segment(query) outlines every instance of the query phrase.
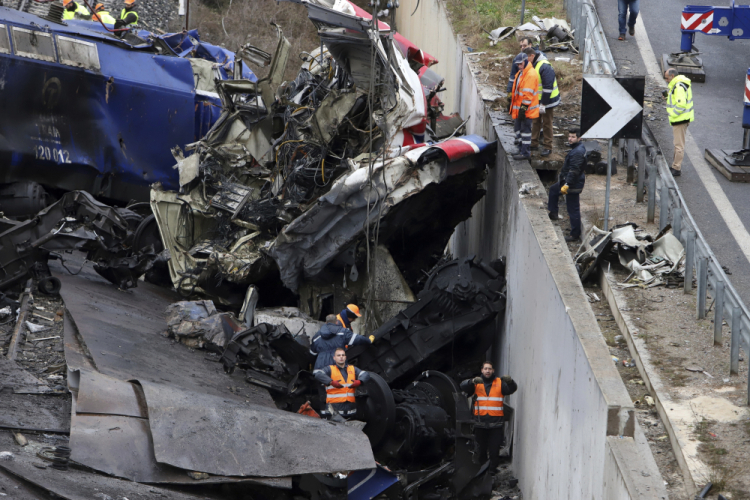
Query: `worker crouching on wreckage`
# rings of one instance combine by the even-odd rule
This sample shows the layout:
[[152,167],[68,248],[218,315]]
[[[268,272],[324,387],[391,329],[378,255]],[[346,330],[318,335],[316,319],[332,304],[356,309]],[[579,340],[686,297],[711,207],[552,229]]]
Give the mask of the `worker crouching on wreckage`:
[[490,471],[494,471],[499,465],[499,451],[504,445],[504,397],[515,393],[517,389],[517,383],[509,376],[496,377],[493,365],[488,360],[482,364],[481,376],[465,380],[460,384],[460,388],[469,395],[473,395],[473,413],[477,421],[474,426],[474,433],[476,444],[475,462],[483,463],[488,460],[489,453]]

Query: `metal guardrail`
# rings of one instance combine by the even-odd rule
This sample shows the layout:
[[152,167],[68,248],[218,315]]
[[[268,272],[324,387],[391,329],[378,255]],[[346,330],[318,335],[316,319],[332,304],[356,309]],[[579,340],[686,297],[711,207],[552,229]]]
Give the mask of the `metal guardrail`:
[[583,74],[609,74],[616,75],[617,71],[604,31],[592,0],[564,0],[566,9],[571,20],[571,27],[575,30],[574,34],[575,42],[579,46],[579,51],[583,56]]
[[[714,311],[714,345],[722,345],[722,326],[725,319],[729,325],[731,333],[730,348],[730,374],[739,374],[739,347],[744,347],[748,361],[748,404],[750,404],[750,313],[737,292],[696,224],[680,190],[669,170],[669,166],[658,144],[648,126],[644,122],[641,140],[620,140],[617,156],[620,160],[627,155],[628,167],[628,182],[635,182],[635,161],[637,155],[637,202],[643,202],[644,185],[648,174],[648,221],[654,222],[656,200],[660,201],[659,226],[661,230],[668,224],[672,225],[673,233],[686,248],[685,293],[692,292],[694,274],[697,270],[696,316],[699,320],[705,318],[708,312],[706,305],[709,290],[713,300],[712,306]],[[617,75],[617,69],[592,0],[563,0],[575,34],[575,40],[584,59],[583,74]]]

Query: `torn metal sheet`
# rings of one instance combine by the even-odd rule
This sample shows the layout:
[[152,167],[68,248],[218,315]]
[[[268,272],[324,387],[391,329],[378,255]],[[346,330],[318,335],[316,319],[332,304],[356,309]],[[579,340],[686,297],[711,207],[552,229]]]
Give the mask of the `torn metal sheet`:
[[236,402],[213,396],[185,391],[149,382],[141,382],[148,406],[149,423],[153,437],[156,460],[180,468],[230,476],[254,476],[277,477],[287,475],[373,469],[375,464],[368,438],[362,432],[342,425],[289,412],[259,407],[252,404]]
[[138,388],[131,383],[91,371],[81,370],[79,376],[78,395],[76,401],[76,413],[82,413],[116,415],[132,417],[147,418],[147,412],[143,398]]
[[178,301],[181,297],[172,291],[147,283],[141,283],[136,294],[119,291],[93,273],[90,265],[86,264],[78,276],[65,275],[61,268],[55,268],[55,274],[63,284],[61,296],[73,321],[72,325],[83,340],[97,370],[103,374],[123,380],[152,380],[183,387],[187,390],[215,394],[228,399],[244,401],[248,399],[256,404],[273,406],[273,402],[265,390],[248,386],[247,395],[239,396],[228,390],[229,385],[246,385],[239,374],[235,379],[228,379],[219,365],[204,360],[205,352],[195,352],[162,336],[165,329],[164,311],[169,304]]
[[219,353],[223,351],[227,344],[243,327],[232,313],[218,313],[212,301],[207,300],[199,301],[181,301],[169,305],[165,311],[168,335],[178,340],[189,347],[198,348],[206,347]]
[[[197,500],[211,498],[219,499],[206,493],[195,494],[187,492],[177,491],[146,484],[140,484],[73,468],[63,471],[55,470],[35,454],[44,447],[41,443],[30,441],[28,446],[18,449],[14,446],[14,460],[0,460],[0,468],[32,484],[66,500],[90,500],[98,497],[103,500],[107,497],[117,499],[145,500],[151,498],[167,498],[177,500]],[[12,438],[10,433],[0,433],[0,445],[4,449],[11,447]]]
[[679,266],[685,255],[685,249],[681,242],[671,233],[667,233],[653,243],[653,249],[652,256],[665,259],[672,264],[671,271],[673,271]]

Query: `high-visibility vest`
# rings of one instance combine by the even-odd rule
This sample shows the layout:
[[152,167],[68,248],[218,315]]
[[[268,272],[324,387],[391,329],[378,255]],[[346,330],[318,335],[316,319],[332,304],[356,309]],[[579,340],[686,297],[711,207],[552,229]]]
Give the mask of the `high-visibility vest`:
[[691,82],[688,78],[682,75],[678,75],[672,79],[668,87],[667,111],[669,119],[669,123],[673,124],[677,122],[694,121],[694,112]]
[[348,327],[347,325],[341,315],[342,314],[337,314],[337,320],[340,325],[344,328],[351,329],[351,325],[350,323]]
[[332,385],[326,386],[326,403],[332,403],[330,404],[348,402],[355,403],[355,389],[351,387],[351,382],[355,380],[355,368],[351,365],[347,366],[347,380],[345,381],[337,365],[331,365],[331,377],[332,381],[337,381],[344,387],[340,388],[337,388]]
[[503,407],[502,380],[496,377],[492,384],[489,396],[486,393],[484,384],[476,384],[475,389],[476,400],[474,407],[474,415],[479,416],[504,416]]
[[112,17],[110,13],[106,11],[100,11],[92,15],[92,21],[99,22],[99,18],[104,24],[110,24],[115,25],[116,19]]
[[[558,85],[556,78],[555,78],[552,91],[550,91],[543,89],[542,81],[540,76],[539,76],[539,80],[538,91],[540,99],[542,94],[546,92],[550,92],[550,98],[554,100],[555,98],[559,96],[559,92]],[[536,65],[535,69],[539,75],[541,74],[539,71],[543,64],[550,64],[548,60],[539,60]]]
[[518,117],[518,113],[522,105],[528,106],[525,114],[526,118],[533,119],[539,117],[539,103],[540,93],[538,92],[539,80],[539,76],[536,70],[528,63],[522,72],[518,72],[514,81],[512,103],[512,116],[514,119]]
[[121,12],[120,19],[124,20],[128,14],[135,14],[137,20],[133,23],[128,23],[131,24],[137,24],[139,18],[138,13],[134,10],[129,10],[129,11],[124,8],[123,8]]
[[80,16],[86,16],[90,15],[89,11],[81,5],[75,2],[76,8],[74,11],[64,10],[63,16],[63,20],[70,20],[74,19],[76,14]]

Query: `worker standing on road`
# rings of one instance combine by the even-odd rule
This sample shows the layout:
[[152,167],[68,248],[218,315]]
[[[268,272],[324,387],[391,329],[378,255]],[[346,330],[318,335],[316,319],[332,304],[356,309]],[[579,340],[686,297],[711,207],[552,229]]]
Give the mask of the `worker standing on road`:
[[348,304],[337,316],[337,320],[341,327],[351,330],[352,328],[351,323],[361,316],[360,310],[358,306],[354,304]]
[[63,14],[63,20],[72,20],[77,17],[86,18],[90,16],[90,12],[83,6],[79,4],[73,0],[63,0],[64,13]]
[[631,36],[634,36],[636,20],[639,13],[639,4],[640,0],[618,0],[618,10],[619,32],[620,34],[618,40],[623,41],[626,39],[626,21],[628,10],[630,11],[630,15],[627,24],[628,29]]
[[531,150],[536,150],[539,146],[539,138],[540,132],[543,132],[544,141],[542,150],[540,154],[543,157],[550,156],[553,144],[553,124],[554,108],[560,104],[560,94],[556,78],[555,70],[548,60],[539,58],[539,54],[536,53],[532,63],[539,76],[539,81],[538,91],[541,95],[539,110],[539,117],[533,120],[531,135]]
[[519,62],[518,69],[513,86],[513,97],[511,103],[511,114],[515,121],[514,129],[520,134],[521,141],[519,151],[512,156],[514,160],[530,159],[531,133],[531,121],[539,116],[539,77],[533,66],[535,51],[529,47],[523,50],[528,59]]
[[320,412],[323,417],[329,419],[333,417],[333,410],[345,419],[353,418],[356,413],[356,406],[355,391],[363,382],[367,382],[370,378],[369,373],[351,365],[346,365],[346,352],[344,348],[339,348],[335,350],[333,359],[335,364],[328,366],[314,372],[314,377],[326,387],[326,408]]
[[136,0],[125,0],[125,5],[120,14],[120,18],[116,20],[115,27],[117,29],[131,25],[136,25],[139,19],[138,14],[135,9],[136,5]]
[[694,121],[694,112],[691,82],[687,77],[678,74],[677,69],[671,68],[665,71],[664,76],[668,83],[668,89],[663,93],[667,99],[666,109],[673,132],[674,142],[674,159],[670,171],[674,177],[681,176],[681,165],[684,155],[687,128],[690,123]]
[[569,236],[565,237],[566,242],[572,242],[580,239],[582,230],[581,223],[579,197],[585,183],[585,169],[584,171],[586,150],[580,139],[580,129],[569,129],[568,140],[573,148],[567,155],[559,175],[559,180],[549,188],[548,210],[550,219],[559,220],[558,208],[560,194],[564,194],[566,198],[566,205],[571,224],[571,231]]
[[499,451],[504,444],[504,398],[517,391],[517,385],[510,376],[496,377],[492,363],[484,361],[481,372],[481,377],[466,380],[460,384],[460,388],[466,393],[474,396],[473,413],[475,417],[474,432],[478,463],[483,463],[489,459],[491,473],[499,466]]
[[106,10],[103,4],[99,3],[94,6],[94,13],[92,16],[92,21],[99,22],[106,24],[113,25],[116,23],[116,19]]
[[338,324],[337,317],[333,314],[326,316],[326,322],[316,334],[312,340],[310,351],[313,355],[317,356],[316,361],[314,366],[314,370],[318,370],[330,365],[334,364],[334,354],[337,349],[360,345],[370,345],[374,340],[374,336],[370,335],[369,338],[353,333],[351,330],[344,328]]

